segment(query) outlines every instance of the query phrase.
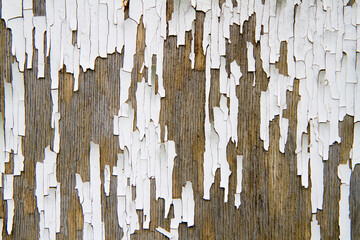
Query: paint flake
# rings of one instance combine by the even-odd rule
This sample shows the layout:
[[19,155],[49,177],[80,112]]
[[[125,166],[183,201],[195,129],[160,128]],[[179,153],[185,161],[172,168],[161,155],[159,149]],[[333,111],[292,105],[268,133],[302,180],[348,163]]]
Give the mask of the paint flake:
[[237,180],[235,196],[235,205],[237,209],[238,209],[241,203],[240,196],[240,195],[242,188],[242,174],[243,160],[243,156],[239,155],[238,157],[237,155]]

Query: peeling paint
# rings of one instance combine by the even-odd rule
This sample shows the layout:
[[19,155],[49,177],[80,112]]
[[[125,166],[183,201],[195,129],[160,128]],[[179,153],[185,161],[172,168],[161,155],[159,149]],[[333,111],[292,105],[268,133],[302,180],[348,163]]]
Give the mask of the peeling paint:
[[39,223],[40,230],[39,239],[56,239],[56,233],[60,233],[60,214],[61,210],[60,195],[60,183],[57,182],[56,171],[56,165],[57,155],[55,152],[51,151],[49,146],[44,150],[45,158],[42,162],[37,162],[35,171],[36,175],[36,188],[35,193],[37,201],[37,207],[40,217],[40,225]]
[[90,170],[90,182],[82,182],[82,177],[78,174],[76,174],[76,188],[78,192],[79,201],[82,207],[84,219],[83,234],[83,239],[105,239],[104,223],[102,220],[101,195],[100,163],[100,152],[99,145],[93,142],[90,142],[90,152],[89,156]]
[[237,209],[238,209],[241,204],[241,198],[242,180],[242,176],[243,160],[243,156],[239,155],[241,156],[237,156],[237,181],[236,185],[235,200],[235,205]]
[[173,199],[172,204],[174,208],[174,217],[171,221],[170,228],[170,232],[161,227],[156,228],[157,232],[158,231],[170,239],[176,240],[179,238],[178,233],[179,224],[183,222],[183,223],[187,223],[187,227],[191,227],[194,226],[194,220],[195,208],[194,195],[192,186],[192,182],[187,181],[185,186],[182,189],[182,195],[181,199]]
[[[4,197],[7,203],[7,233],[11,235],[15,204],[13,197],[13,186],[14,176],[19,176],[24,169],[24,157],[22,151],[22,140],[26,133],[25,118],[25,96],[23,71],[32,68],[33,45],[37,51],[37,78],[45,78],[45,57],[49,57],[50,65],[52,110],[51,127],[54,131],[53,149],[45,148],[45,161],[36,163],[36,189],[37,205],[40,216],[40,239],[55,239],[60,229],[60,185],[56,178],[56,159],[61,150],[59,123],[61,119],[59,105],[59,71],[66,65],[66,71],[74,76],[73,91],[78,91],[80,67],[82,71],[95,70],[95,61],[98,57],[105,58],[116,51],[124,54],[123,66],[120,70],[120,100],[118,112],[113,118],[113,134],[119,137],[119,152],[116,166],[106,165],[104,169],[100,169],[100,146],[90,142],[90,182],[83,182],[80,175],[76,173],[76,187],[84,215],[83,238],[105,239],[101,205],[101,183],[106,196],[110,195],[111,166],[113,175],[117,177],[117,200],[118,224],[123,230],[125,239],[130,239],[130,234],[140,229],[137,210],[143,210],[143,229],[150,229],[150,195],[151,179],[155,180],[155,196],[165,200],[164,219],[168,216],[172,204],[174,209],[174,217],[171,221],[170,232],[160,227],[158,231],[171,239],[178,239],[178,227],[181,222],[187,222],[189,228],[195,224],[195,211],[194,192],[190,180],[182,187],[182,199],[173,198],[173,170],[177,155],[175,142],[167,137],[167,126],[159,126],[161,101],[166,95],[163,81],[164,55],[164,44],[167,36],[176,36],[177,46],[184,46],[187,32],[191,32],[192,37],[189,58],[193,69],[195,64],[195,35],[194,22],[197,10],[205,13],[203,28],[202,48],[206,59],[205,74],[205,147],[203,169],[203,198],[210,201],[210,189],[215,180],[216,171],[220,168],[220,187],[224,189],[224,202],[228,201],[231,172],[227,152],[229,141],[238,146],[238,118],[240,114],[237,93],[243,74],[237,61],[229,62],[226,55],[226,44],[230,42],[230,27],[235,24],[240,26],[240,34],[244,34],[243,27],[251,15],[256,14],[254,42],[246,41],[247,68],[242,68],[254,76],[253,87],[257,83],[255,71],[259,64],[254,51],[260,44],[260,58],[263,69],[269,79],[267,89],[260,92],[260,138],[266,151],[271,147],[270,122],[278,117],[280,136],[278,144],[280,153],[285,153],[289,132],[289,120],[284,113],[288,109],[287,93],[294,90],[294,80],[298,78],[300,99],[297,106],[296,146],[297,170],[302,186],[311,190],[312,238],[320,238],[320,229],[316,216],[317,210],[323,209],[324,181],[324,162],[329,160],[329,147],[342,141],[339,134],[339,125],[346,115],[354,116],[354,135],[350,166],[342,164],[338,166],[338,175],[341,180],[340,221],[340,239],[350,239],[349,203],[348,198],[351,172],[360,161],[359,141],[360,137],[360,89],[358,80],[360,76],[360,6],[356,1],[351,5],[341,1],[253,1],[236,1],[237,7],[233,6],[233,1],[225,0],[220,7],[218,0],[176,0],[168,23],[166,0],[151,1],[133,0],[128,3],[118,1],[70,0],[49,0],[45,2],[46,16],[33,16],[33,1],[3,0],[1,12],[7,28],[11,29],[12,37],[11,51],[17,61],[11,65],[12,79],[1,79],[4,84],[4,118],[0,113],[0,171],[4,178]],[[145,50],[142,70],[147,67],[147,77],[136,83],[136,110],[129,97],[136,50],[138,26],[142,21],[145,31]],[[211,70],[219,70],[219,106],[213,106],[214,120],[210,121],[209,104],[211,81]],[[239,209],[241,202],[243,156],[237,156],[235,207]],[[276,66],[280,59],[281,42],[287,43],[287,74],[281,72]],[[5,174],[5,163],[10,162],[10,154],[14,154],[14,169],[12,174]],[[129,4],[129,17],[125,19],[125,7]],[[72,37],[76,30],[77,35],[75,44]],[[103,184],[100,176],[102,170],[104,179]],[[156,65],[152,60],[156,55]]]
[[341,181],[340,190],[340,200],[339,204],[340,208],[339,213],[340,211],[339,219],[340,235],[339,239],[351,239],[351,230],[350,213],[349,200],[348,196],[350,196],[350,182],[351,170],[348,163],[344,164],[340,164],[338,167],[338,177],[339,177]]

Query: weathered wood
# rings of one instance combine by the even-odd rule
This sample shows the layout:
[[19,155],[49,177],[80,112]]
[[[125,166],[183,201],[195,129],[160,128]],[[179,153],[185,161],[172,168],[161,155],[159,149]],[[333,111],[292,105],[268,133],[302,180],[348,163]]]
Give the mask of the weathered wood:
[[[163,77],[166,96],[162,98],[160,115],[161,139],[164,143],[166,128],[168,140],[174,140],[177,155],[174,161],[172,198],[181,198],[182,187],[191,180],[195,202],[195,226],[188,228],[184,222],[179,227],[179,239],[311,239],[311,180],[307,189],[301,186],[301,178],[297,174],[296,143],[297,111],[299,99],[299,80],[295,79],[293,91],[286,91],[287,109],[283,111],[283,117],[289,120],[289,126],[285,154],[279,151],[280,128],[278,116],[270,122],[270,146],[267,152],[260,137],[260,91],[266,91],[269,81],[263,69],[260,43],[255,41],[256,16],[252,15],[243,25],[242,34],[237,24],[230,27],[230,39],[226,43],[226,70],[230,76],[230,62],[235,61],[240,67],[242,76],[236,90],[238,101],[238,144],[228,143],[227,148],[227,159],[231,171],[228,202],[224,203],[224,189],[220,188],[220,170],[216,171],[215,182],[210,191],[210,200],[203,200],[203,191],[205,138],[205,89],[206,85],[205,66],[206,58],[203,47],[203,28],[205,13],[197,11],[194,26],[194,39],[191,31],[185,33],[185,45],[177,46],[177,37],[168,34],[164,43]],[[78,92],[73,91],[74,77],[64,69],[59,72],[60,146],[56,164],[57,179],[61,187],[61,230],[56,237],[60,239],[83,239],[83,214],[75,184],[75,173],[79,173],[84,181],[90,181],[89,153],[91,140],[99,145],[101,177],[103,183],[105,165],[116,166],[117,154],[121,152],[118,137],[113,134],[113,119],[119,109],[120,84],[119,71],[124,61],[124,52],[108,55],[106,59],[96,58],[94,70],[80,71]],[[50,60],[46,57],[45,78],[37,79],[37,51],[34,47],[33,68],[24,70],[26,123],[26,136],[22,138],[25,169],[21,176],[14,176],[14,189],[15,211],[12,235],[7,235],[5,226],[2,232],[3,239],[37,239],[39,235],[39,216],[36,200],[35,164],[44,160],[44,149],[48,146],[53,149],[54,131],[51,127],[52,101],[50,91]],[[354,118],[347,115],[339,127],[341,142],[330,146],[329,160],[324,161],[324,197],[323,210],[318,210],[317,217],[321,230],[321,239],[338,239],[340,235],[339,220],[340,180],[338,176],[338,165],[347,163],[353,143],[354,127]],[[155,180],[151,179],[151,216],[150,229],[143,229],[143,212],[138,210],[140,230],[131,235],[131,239],[168,239],[154,229],[160,226],[168,230],[175,211],[172,205],[168,218],[164,218],[164,199],[155,200]],[[111,175],[110,196],[105,196],[104,184],[101,185],[101,205],[106,239],[122,239],[123,233],[118,224],[117,205],[117,178]],[[135,110],[136,124],[136,85],[144,79],[149,82],[148,76],[149,68],[143,67],[145,55],[145,29],[141,18],[137,31],[136,48],[128,101]],[[11,64],[15,59],[11,54],[11,33],[2,19],[0,25],[0,112],[4,115],[4,81],[11,82]],[[350,210],[352,239],[360,239],[359,167],[354,167],[350,187]],[[214,121],[213,107],[220,106],[220,74],[218,69],[211,69],[211,84],[209,102],[209,120]],[[243,155],[243,176],[240,209],[234,207],[237,171],[236,159],[238,155]],[[279,61],[275,65],[281,74],[288,76],[287,56],[288,48],[287,42],[281,42]],[[248,72],[247,42],[254,44],[255,72]],[[35,16],[45,16],[45,1],[33,1]],[[6,201],[0,199],[0,216],[7,224],[7,210]],[[166,19],[168,23],[174,8],[173,1],[167,1]],[[5,164],[5,174],[13,174],[13,159],[11,154],[10,162]],[[195,64],[192,70],[190,57],[191,41],[194,41]],[[158,80],[156,75],[155,91],[158,92]],[[156,56],[153,56],[153,66],[156,70]],[[129,15],[127,6],[125,17]]]

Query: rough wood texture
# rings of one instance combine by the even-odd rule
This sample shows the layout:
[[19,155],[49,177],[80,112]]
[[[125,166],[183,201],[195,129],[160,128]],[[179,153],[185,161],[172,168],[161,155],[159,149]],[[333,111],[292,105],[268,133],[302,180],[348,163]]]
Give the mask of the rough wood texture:
[[[236,60],[243,74],[236,92],[239,101],[238,130],[239,141],[237,146],[229,142],[227,149],[228,160],[232,173],[230,178],[229,199],[227,203],[223,202],[224,190],[219,187],[220,178],[218,170],[211,191],[211,201],[203,200],[203,159],[205,139],[204,127],[205,111],[205,58],[202,47],[204,13],[197,12],[194,26],[195,68],[191,69],[189,58],[192,34],[187,31],[185,46],[178,47],[174,36],[167,37],[164,46],[164,67],[163,74],[166,97],[161,100],[160,120],[163,140],[166,125],[169,139],[175,141],[177,156],[174,161],[173,184],[173,198],[181,198],[181,188],[188,180],[193,183],[195,202],[195,226],[190,228],[182,223],[179,228],[179,239],[311,239],[311,201],[310,190],[302,187],[300,178],[297,174],[295,149],[296,145],[297,104],[299,100],[299,80],[295,81],[294,90],[286,93],[288,106],[283,116],[289,120],[288,138],[284,154],[279,152],[280,131],[277,117],[270,124],[270,151],[265,151],[260,136],[260,94],[267,89],[268,81],[260,59],[260,44],[255,42],[255,15],[244,23],[242,35],[238,25],[231,26],[231,41],[226,44],[227,72],[230,68],[229,63]],[[60,152],[57,158],[57,181],[61,183],[61,232],[57,235],[57,239],[82,239],[83,216],[75,187],[75,173],[80,173],[84,181],[89,181],[89,162],[90,140],[100,144],[101,179],[105,165],[115,166],[119,149],[118,138],[113,135],[113,117],[119,109],[119,93],[120,89],[119,70],[123,63],[123,54],[113,54],[104,59],[97,58],[94,71],[81,72],[79,79],[79,92],[73,92],[73,76],[64,70],[59,72],[60,126]],[[46,79],[36,79],[37,55],[34,51],[33,69],[25,71],[26,136],[23,140],[23,151],[25,158],[25,171],[14,180],[15,215],[12,235],[8,236],[4,227],[2,234],[4,239],[37,239],[39,234],[39,216],[36,205],[35,188],[35,163],[44,159],[44,148],[52,145],[54,133],[50,126],[51,116],[50,76],[48,58],[45,65]],[[347,116],[340,126],[341,144],[334,144],[330,149],[329,160],[325,162],[324,173],[325,185],[323,210],[316,215],[321,228],[322,239],[339,239],[339,219],[340,181],[337,175],[337,166],[347,161],[353,140],[353,118]],[[111,175],[110,196],[106,197],[102,186],[102,214],[105,225],[105,235],[107,239],[121,239],[123,233],[118,225],[117,215],[116,178]],[[4,113],[4,97],[3,81],[11,82],[11,62],[15,61],[11,53],[11,32],[5,29],[5,23],[0,21],[0,111]],[[155,201],[155,182],[151,181],[151,217],[150,230],[141,230],[132,235],[132,239],[167,239],[154,229],[159,226],[169,229],[169,219],[164,219],[164,200]],[[144,60],[145,36],[144,27],[142,23],[138,26],[137,43],[129,100],[135,109],[136,103],[135,93],[137,85],[143,78],[147,81],[147,68],[140,72]],[[360,239],[360,195],[360,169],[356,167],[351,177],[350,204],[352,239]],[[236,155],[244,155],[241,205],[238,211],[234,205],[234,197],[236,185]],[[210,120],[214,120],[212,108],[219,105],[219,70],[212,69],[209,105]],[[247,72],[247,41],[253,42],[256,65],[256,73]],[[281,58],[276,66],[282,74],[287,75],[286,57],[287,49],[286,41],[281,43]],[[45,15],[44,1],[34,1],[34,15]],[[0,217],[6,219],[6,203],[0,200]],[[169,21],[173,7],[169,0],[167,15]],[[12,173],[11,162],[6,164],[6,173]],[[140,225],[142,225],[142,212],[138,210]],[[173,207],[168,217],[173,217]]]

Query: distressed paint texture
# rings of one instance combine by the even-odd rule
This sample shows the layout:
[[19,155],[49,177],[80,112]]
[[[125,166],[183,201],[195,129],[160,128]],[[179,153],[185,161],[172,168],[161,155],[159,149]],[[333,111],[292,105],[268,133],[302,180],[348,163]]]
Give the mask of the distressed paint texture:
[[1,0],[0,51],[0,185],[3,199],[0,203],[0,224],[3,238],[18,239],[22,236],[45,239],[155,239],[305,239],[358,239],[360,234],[358,185],[360,156],[360,4],[355,1],[245,0],[132,0],[128,1],[110,0]]

